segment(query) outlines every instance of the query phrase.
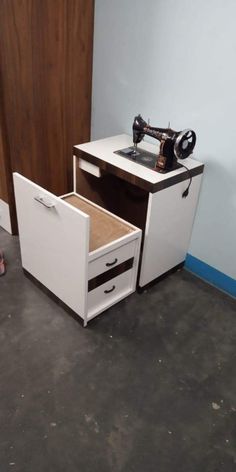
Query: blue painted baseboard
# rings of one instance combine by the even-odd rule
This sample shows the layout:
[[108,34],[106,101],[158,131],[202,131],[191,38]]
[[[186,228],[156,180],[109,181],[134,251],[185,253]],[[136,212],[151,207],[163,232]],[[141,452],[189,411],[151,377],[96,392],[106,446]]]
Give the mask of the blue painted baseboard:
[[185,264],[185,268],[216,287],[230,294],[231,296],[236,297],[236,280],[228,276],[193,256],[187,253]]

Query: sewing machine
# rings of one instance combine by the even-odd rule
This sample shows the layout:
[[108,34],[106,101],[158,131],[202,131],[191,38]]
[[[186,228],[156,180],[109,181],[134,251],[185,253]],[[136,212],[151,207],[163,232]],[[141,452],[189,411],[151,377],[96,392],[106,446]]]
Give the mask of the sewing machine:
[[[166,173],[182,166],[178,163],[178,159],[186,159],[192,153],[196,143],[196,135],[194,131],[190,129],[186,129],[182,131],[175,131],[170,128],[165,128],[153,127],[143,120],[140,114],[135,116],[133,124],[133,147],[126,148],[116,151],[116,153],[124,157],[126,157],[159,172]],[[138,144],[142,141],[145,135],[152,137],[160,141],[160,150],[158,154],[146,152],[142,149],[138,148]]]

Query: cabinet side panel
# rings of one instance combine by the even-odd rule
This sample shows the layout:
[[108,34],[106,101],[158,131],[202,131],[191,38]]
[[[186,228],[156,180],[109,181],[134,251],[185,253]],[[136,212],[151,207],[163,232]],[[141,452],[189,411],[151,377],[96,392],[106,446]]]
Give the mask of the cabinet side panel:
[[[22,260],[23,267],[53,293],[83,318],[86,312],[87,296],[88,249],[89,239],[89,217],[83,214],[63,201],[18,174],[14,174],[14,183]],[[42,197],[45,202],[54,205],[48,208],[34,198]]]
[[185,181],[153,194],[149,194],[149,201],[142,261],[139,285],[142,287],[174,267],[184,261],[188,249],[198,198],[202,176],[200,175],[193,178],[187,198],[182,198],[182,194],[186,188],[187,182]]

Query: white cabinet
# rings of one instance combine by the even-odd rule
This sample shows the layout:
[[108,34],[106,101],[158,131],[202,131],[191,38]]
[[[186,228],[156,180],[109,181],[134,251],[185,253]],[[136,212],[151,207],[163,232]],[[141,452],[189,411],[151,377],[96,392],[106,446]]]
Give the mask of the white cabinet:
[[[111,188],[116,188],[116,194],[113,198],[112,211],[116,214],[142,229],[143,236],[138,285],[142,288],[170,271],[175,269],[184,264],[189,245],[200,189],[204,165],[191,157],[179,162],[180,167],[165,173],[159,172],[140,164],[133,159],[128,159],[118,154],[117,151],[132,146],[132,137],[127,135],[119,135],[74,146],[74,174],[75,190],[97,202],[101,202],[110,209]],[[142,141],[138,146],[153,154],[158,155],[158,145]],[[189,193],[185,199],[183,195],[189,186]],[[181,167],[182,162],[185,167]]]
[[[164,174],[117,155],[115,151],[132,145],[132,139],[126,134],[79,145],[74,147],[74,192],[60,197],[55,196],[18,174],[14,174],[14,181],[19,232],[23,267],[82,318],[85,326],[91,319],[128,295],[135,291],[139,265],[139,275],[138,286],[143,287],[184,263],[189,244],[200,188],[204,165],[192,158],[185,159],[186,169],[182,167]],[[140,144],[151,153],[156,152],[156,147],[146,142]],[[191,182],[187,199],[182,195]],[[143,235],[141,257],[140,246],[142,233]],[[111,209],[112,213],[104,208]]]
[[188,197],[183,199],[182,195],[186,188],[186,180],[155,193],[149,193],[146,225],[144,233],[144,243],[141,268],[139,282],[141,288],[175,267],[184,262],[189,245],[195,213],[196,211],[202,175],[198,175],[193,177]]
[[14,183],[22,262],[23,268],[39,281],[83,319],[85,327],[87,322],[97,315],[135,290],[140,247],[141,233],[139,229],[75,193],[57,197],[15,172],[14,177]]

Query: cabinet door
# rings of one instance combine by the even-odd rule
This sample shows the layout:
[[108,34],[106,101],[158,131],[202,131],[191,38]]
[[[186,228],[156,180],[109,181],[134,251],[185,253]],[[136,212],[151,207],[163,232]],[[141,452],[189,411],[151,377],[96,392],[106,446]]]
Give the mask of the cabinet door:
[[182,194],[188,185],[188,180],[184,181],[153,194],[149,194],[149,199],[142,261],[139,285],[142,287],[184,261],[188,250],[199,193],[202,175],[198,175],[192,179],[192,183],[187,198],[182,198]]
[[20,175],[14,172],[14,183],[19,231],[22,262],[23,267],[72,309],[84,318],[87,307],[87,283],[89,240],[89,216]]

